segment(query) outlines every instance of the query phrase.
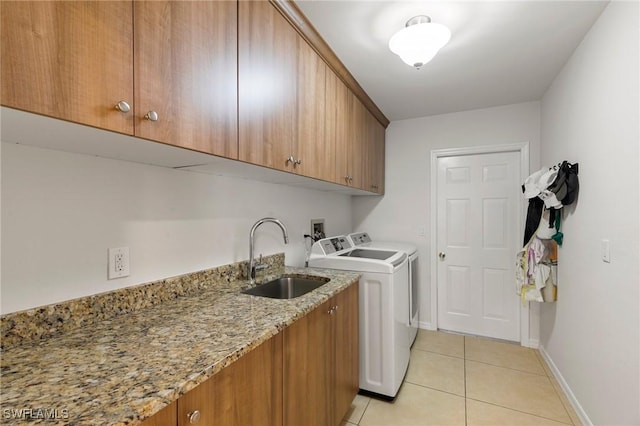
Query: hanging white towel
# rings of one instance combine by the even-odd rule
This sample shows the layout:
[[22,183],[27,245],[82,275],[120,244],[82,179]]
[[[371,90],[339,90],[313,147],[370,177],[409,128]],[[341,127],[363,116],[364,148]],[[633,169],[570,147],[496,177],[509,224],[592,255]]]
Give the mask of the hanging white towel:
[[547,280],[551,273],[551,269],[548,265],[542,264],[537,264],[535,270],[535,284],[537,289],[540,290],[546,286]]

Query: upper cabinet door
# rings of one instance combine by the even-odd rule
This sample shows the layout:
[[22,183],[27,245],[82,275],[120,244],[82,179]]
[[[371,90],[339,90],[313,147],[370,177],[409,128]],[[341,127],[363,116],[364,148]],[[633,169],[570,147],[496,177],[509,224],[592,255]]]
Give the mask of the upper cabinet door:
[[325,144],[333,146],[334,157],[333,174],[332,182],[345,185],[349,185],[349,159],[351,142],[350,141],[351,124],[350,97],[350,92],[346,85],[342,82],[336,74],[329,70],[326,71],[326,98],[325,102],[326,110],[326,117]]
[[203,152],[230,158],[237,158],[237,1],[134,1],[136,136],[159,141]]
[[133,111],[121,112],[115,109],[117,102],[124,101],[133,109],[133,52],[132,1],[1,1],[0,6],[1,28],[1,103],[6,106],[128,134],[133,134]]
[[275,8],[267,1],[239,1],[239,10],[238,46],[239,52],[238,63],[239,83],[238,87],[239,99],[239,160],[281,170],[294,171],[289,157],[293,156],[292,147],[297,131],[297,72],[298,60],[297,56],[299,37],[295,30]]
[[325,99],[326,74],[331,72],[323,61],[317,54],[304,40],[300,40],[298,54],[297,123],[297,135],[293,151],[296,161],[294,171],[305,176],[330,181],[334,179],[334,170],[335,144],[325,139],[326,120]]
[[372,138],[374,146],[374,155],[372,159],[371,166],[374,170],[373,174],[372,191],[383,195],[385,191],[385,135],[386,131],[383,125],[379,123],[375,117],[371,116],[371,125],[373,129],[373,133]]
[[352,120],[350,130],[349,167],[350,185],[354,187],[368,191],[371,190],[368,182],[370,157],[371,153],[368,141],[368,120],[369,112],[359,99],[354,95],[350,93],[350,116]]

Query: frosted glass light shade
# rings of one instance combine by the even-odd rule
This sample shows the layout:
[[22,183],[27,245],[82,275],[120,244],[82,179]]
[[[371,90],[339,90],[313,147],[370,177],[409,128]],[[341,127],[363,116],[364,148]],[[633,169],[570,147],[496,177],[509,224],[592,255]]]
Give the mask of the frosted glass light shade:
[[430,23],[420,23],[408,26],[402,29],[393,35],[389,41],[389,49],[396,54],[406,63],[419,69],[423,65],[429,62],[446,43],[450,40],[451,34],[450,30],[443,24]]

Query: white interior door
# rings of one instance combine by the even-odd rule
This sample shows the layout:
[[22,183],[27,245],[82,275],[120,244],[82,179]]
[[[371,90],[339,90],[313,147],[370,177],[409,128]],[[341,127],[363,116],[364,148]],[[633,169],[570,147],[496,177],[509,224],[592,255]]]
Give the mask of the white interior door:
[[437,159],[437,237],[437,254],[438,327],[443,329],[515,341],[520,341],[520,302],[515,290],[515,257],[518,241],[518,223],[517,218],[520,182],[520,158],[518,152],[504,152],[443,157]]

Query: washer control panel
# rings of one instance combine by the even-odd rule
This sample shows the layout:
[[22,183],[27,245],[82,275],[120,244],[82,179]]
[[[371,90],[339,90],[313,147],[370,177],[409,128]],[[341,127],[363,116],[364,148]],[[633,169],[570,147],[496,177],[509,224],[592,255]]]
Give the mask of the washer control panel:
[[314,244],[314,248],[319,248],[324,255],[332,254],[343,250],[352,248],[352,246],[348,240],[345,236],[338,236],[324,239],[319,241]]
[[366,244],[371,242],[372,241],[368,233],[364,232],[359,232],[361,233],[354,233],[349,235],[355,246]]

